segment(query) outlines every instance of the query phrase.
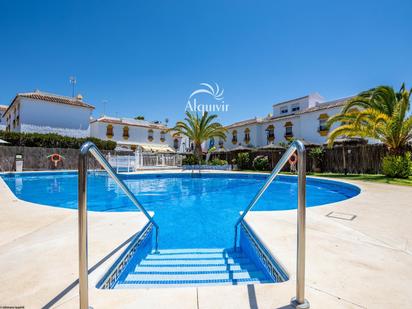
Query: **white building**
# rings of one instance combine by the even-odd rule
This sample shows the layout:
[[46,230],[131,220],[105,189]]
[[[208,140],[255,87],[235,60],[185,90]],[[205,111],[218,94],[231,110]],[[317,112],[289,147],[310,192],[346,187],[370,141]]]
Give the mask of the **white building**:
[[8,106],[4,105],[0,105],[0,130],[3,130],[3,132],[6,128],[6,119],[2,117],[6,110],[7,110]]
[[5,119],[7,131],[32,133],[55,133],[66,136],[79,137],[88,137],[90,134],[90,118],[94,107],[84,102],[81,94],[74,98],[37,91],[33,92],[17,94],[2,116]]
[[227,138],[225,142],[219,140],[219,146],[228,149],[232,149],[239,146],[244,146],[261,147],[270,144],[277,144],[281,142],[286,142],[293,138],[304,140],[311,143],[318,144],[326,144],[327,136],[329,132],[326,127],[327,120],[332,116],[340,112],[344,104],[350,97],[327,102],[318,94],[314,93],[306,96],[282,102],[277,103],[273,105],[273,114],[262,118],[255,118],[234,123],[227,126]]
[[142,151],[157,152],[169,152],[182,151],[183,146],[180,137],[173,137],[166,126],[156,123],[149,122],[144,120],[138,120],[127,118],[117,118],[104,116],[91,121],[91,136],[104,140],[111,140],[117,142],[118,146],[135,151],[140,146]]

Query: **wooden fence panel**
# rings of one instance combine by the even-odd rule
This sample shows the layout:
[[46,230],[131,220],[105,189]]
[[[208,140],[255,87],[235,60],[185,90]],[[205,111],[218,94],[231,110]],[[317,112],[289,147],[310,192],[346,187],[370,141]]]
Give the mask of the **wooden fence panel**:
[[[380,144],[367,144],[365,145],[346,145],[344,146],[338,145],[331,149],[327,148],[324,148],[324,156],[319,165],[322,172],[337,173],[343,173],[364,174],[382,174],[382,158],[389,153],[388,152],[385,146]],[[249,152],[250,164],[249,168],[253,168],[252,165],[253,159],[257,156],[261,155],[268,156],[270,168],[271,171],[284,153],[285,150],[256,150]],[[239,152],[229,152],[225,153],[213,154],[212,157],[218,157],[227,160],[230,164]],[[313,160],[309,155],[311,147],[307,147],[307,172],[313,172],[315,167]],[[283,171],[288,171],[290,167],[287,163]],[[408,151],[412,151],[412,147],[410,147]]]

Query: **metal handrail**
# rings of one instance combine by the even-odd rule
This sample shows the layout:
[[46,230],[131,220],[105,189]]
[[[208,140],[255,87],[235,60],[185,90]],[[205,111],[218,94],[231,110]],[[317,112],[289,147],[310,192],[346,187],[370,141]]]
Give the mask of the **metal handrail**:
[[298,155],[297,157],[298,173],[298,201],[297,224],[297,260],[296,283],[296,297],[292,299],[293,305],[298,308],[305,309],[309,308],[309,303],[305,298],[305,252],[306,230],[306,152],[305,147],[301,141],[295,140],[286,151],[275,167],[265,183],[238,219],[235,225],[235,229],[234,250],[236,250],[237,244],[238,227],[239,225],[247,214],[256,204],[267,189],[277,176],[286,163],[296,151]]
[[86,142],[81,146],[80,150],[78,166],[78,215],[79,237],[79,285],[80,307],[82,309],[88,309],[88,252],[87,235],[87,183],[88,161],[88,153],[92,154],[94,158],[98,161],[111,177],[121,188],[129,198],[133,202],[135,206],[139,208],[156,229],[155,234],[155,250],[158,251],[158,241],[159,227],[150,215],[120,178],[119,178],[114,170],[93,142]]

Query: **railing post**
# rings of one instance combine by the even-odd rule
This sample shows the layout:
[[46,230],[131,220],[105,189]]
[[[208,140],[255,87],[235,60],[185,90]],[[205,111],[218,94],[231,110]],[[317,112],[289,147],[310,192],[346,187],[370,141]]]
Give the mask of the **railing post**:
[[88,158],[87,154],[80,153],[79,157],[78,168],[78,222],[79,244],[79,287],[80,309],[88,309],[88,256],[87,252],[88,248],[87,231],[87,180],[88,162]]
[[310,304],[305,298],[305,259],[306,225],[306,153],[304,145],[300,142],[296,143],[298,156],[298,198],[297,221],[297,258],[296,281],[296,297],[292,299],[292,302],[296,308],[302,309],[306,309],[310,308]]
[[[146,210],[139,202],[134,195],[121,179],[117,175],[115,171],[104,156],[92,142],[86,142],[81,146],[80,151],[78,165],[78,219],[79,241],[79,287],[80,309],[89,309],[88,304],[88,255],[87,232],[87,184],[88,162],[88,153],[90,152],[97,161],[130,199],[137,208],[141,210],[146,217],[153,225],[156,229],[156,252],[158,248],[158,241],[159,227],[157,224]],[[117,154],[116,156],[116,163],[117,161]]]

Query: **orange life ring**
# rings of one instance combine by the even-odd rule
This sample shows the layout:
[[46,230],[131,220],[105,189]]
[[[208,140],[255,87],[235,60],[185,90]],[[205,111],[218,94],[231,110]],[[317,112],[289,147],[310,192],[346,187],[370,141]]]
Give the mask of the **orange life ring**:
[[289,159],[289,161],[288,161],[290,165],[292,165],[296,164],[297,160],[297,157],[295,153],[293,153],[291,157]]
[[55,153],[49,156],[51,161],[54,163],[55,167],[57,167],[57,164],[63,160],[63,157],[59,154]]

